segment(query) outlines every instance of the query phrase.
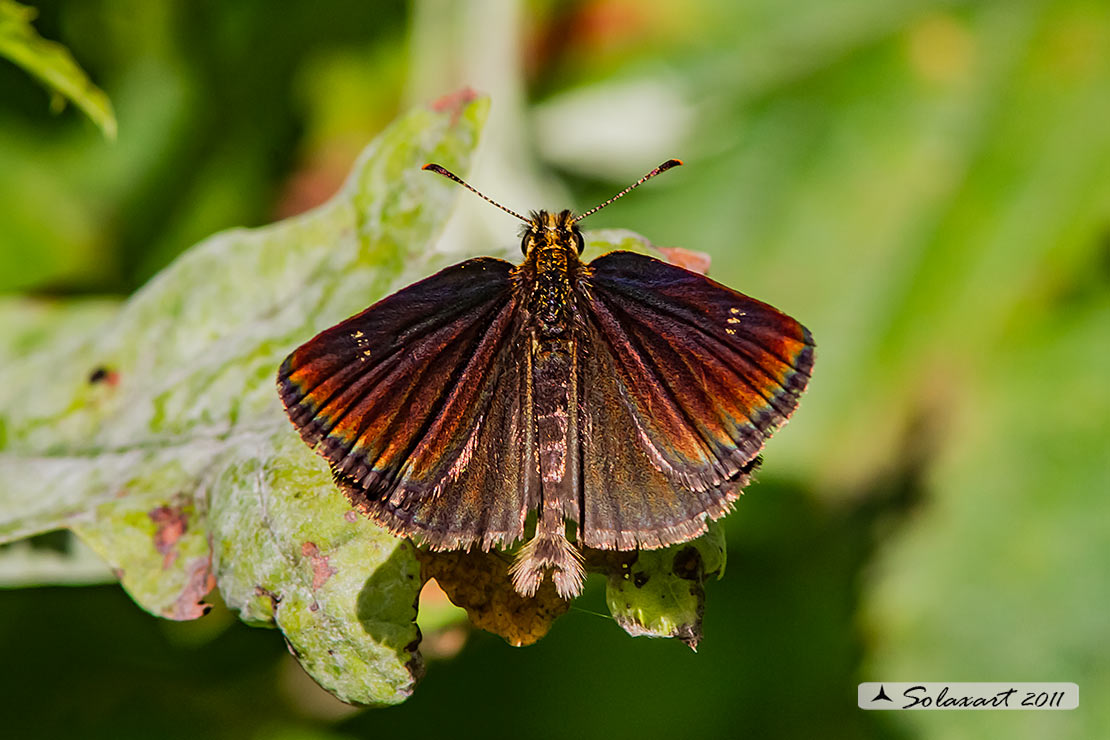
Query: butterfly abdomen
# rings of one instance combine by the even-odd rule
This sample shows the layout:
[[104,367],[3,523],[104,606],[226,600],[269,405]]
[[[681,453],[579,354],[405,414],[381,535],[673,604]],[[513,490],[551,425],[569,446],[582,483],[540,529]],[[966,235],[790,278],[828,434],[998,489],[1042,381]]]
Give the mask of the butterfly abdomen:
[[547,484],[563,480],[566,474],[566,460],[570,427],[574,363],[573,346],[567,341],[537,340],[533,352],[533,380],[536,391],[535,413],[539,466],[542,480]]

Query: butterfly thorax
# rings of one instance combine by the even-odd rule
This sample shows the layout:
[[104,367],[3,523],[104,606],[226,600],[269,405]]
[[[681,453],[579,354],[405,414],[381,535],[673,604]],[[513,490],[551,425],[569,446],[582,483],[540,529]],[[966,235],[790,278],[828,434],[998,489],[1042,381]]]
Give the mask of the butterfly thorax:
[[569,333],[574,314],[574,291],[582,264],[578,257],[581,243],[581,236],[570,210],[557,213],[542,211],[532,214],[531,222],[523,232],[522,248],[526,257],[518,272],[526,293],[527,321],[540,338],[556,339]]

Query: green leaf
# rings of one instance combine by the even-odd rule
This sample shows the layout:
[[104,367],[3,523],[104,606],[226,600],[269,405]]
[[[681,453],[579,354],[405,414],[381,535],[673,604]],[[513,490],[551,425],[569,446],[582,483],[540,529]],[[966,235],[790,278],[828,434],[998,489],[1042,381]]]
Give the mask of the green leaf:
[[92,83],[64,46],[40,37],[31,24],[38,11],[11,0],[0,0],[0,55],[9,59],[37,78],[50,89],[53,95],[51,107],[56,109],[68,99],[78,106],[99,127],[106,138],[114,140],[117,133],[117,124],[111,103],[106,94]]
[[0,409],[0,543],[59,528],[70,528],[114,569],[130,595],[150,612],[176,620],[203,615],[202,597],[217,584],[225,601],[251,623],[277,625],[309,674],[345,702],[393,704],[408,696],[420,671],[414,603],[422,581],[411,546],[352,513],[334,487],[325,463],[301,442],[283,412],[273,384],[277,366],[290,349],[378,298],[437,268],[446,258],[431,249],[459,190],[419,169],[431,159],[464,173],[489,104],[481,98],[450,110],[417,109],[398,121],[368,147],[342,191],[314,212],[269,227],[221,233],[196,246],[124,304],[62,305],[18,300],[0,302]]
[[695,540],[660,550],[640,551],[621,567],[612,568],[609,573],[606,596],[610,612],[625,631],[634,636],[677,637],[695,650],[702,636],[701,626],[705,600],[703,584],[708,577],[723,575],[726,558],[724,529],[718,523],[711,523],[708,532]]

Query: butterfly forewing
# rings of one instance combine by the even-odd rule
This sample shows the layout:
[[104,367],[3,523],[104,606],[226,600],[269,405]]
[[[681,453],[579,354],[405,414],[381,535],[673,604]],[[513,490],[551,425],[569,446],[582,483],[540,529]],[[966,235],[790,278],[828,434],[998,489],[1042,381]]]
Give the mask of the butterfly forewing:
[[[304,439],[329,461],[337,481],[356,505],[397,533],[417,536],[435,545],[459,547],[484,538],[486,543],[512,541],[522,534],[529,480],[523,460],[528,425],[521,399],[520,376],[512,356],[519,350],[513,339],[517,316],[509,262],[483,257],[452,266],[385,299],[309,341],[287,358],[278,375],[279,391],[290,416]],[[497,476],[497,467],[521,472],[509,481]]]
[[797,322],[773,308],[687,270],[635,253],[615,252],[592,261],[583,290],[583,309],[611,363],[621,399],[631,421],[625,428],[598,429],[611,417],[618,426],[620,415],[599,416],[591,412],[592,436],[618,435],[636,440],[655,469],[703,503],[703,509],[712,515],[725,491],[741,487],[766,438],[790,416],[807,384],[813,361],[813,343],[808,331]]
[[669,466],[655,451],[654,446],[642,436],[637,407],[629,400],[629,393],[618,369],[608,342],[595,327],[590,327],[580,349],[589,359],[584,365],[579,411],[581,423],[582,516],[580,530],[581,543],[588,547],[606,549],[654,548],[688,540],[705,531],[705,518],[715,519],[727,512],[730,503],[747,480],[747,470],[722,486],[693,490],[675,482],[674,477],[663,472]]
[[540,487],[534,461],[530,407],[525,403],[527,379],[511,348],[505,347],[506,356],[496,360],[500,374],[478,401],[483,412],[469,419],[469,431],[460,430],[463,444],[461,453],[439,463],[444,473],[432,489],[399,485],[392,494],[370,500],[361,484],[337,475],[337,483],[362,510],[394,532],[414,535],[438,549],[454,549],[478,543],[486,550],[492,545],[506,546],[523,537],[525,517],[537,506]]

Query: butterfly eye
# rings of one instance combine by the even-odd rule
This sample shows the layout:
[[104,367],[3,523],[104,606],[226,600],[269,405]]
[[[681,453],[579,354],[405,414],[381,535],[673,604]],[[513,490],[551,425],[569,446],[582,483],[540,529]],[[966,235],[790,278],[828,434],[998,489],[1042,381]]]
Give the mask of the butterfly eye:
[[577,251],[580,256],[584,250],[584,239],[580,231],[575,230],[573,233],[576,241]]
[[527,255],[528,251],[529,241],[532,233],[526,231],[522,237],[521,246],[521,250],[522,254]]

